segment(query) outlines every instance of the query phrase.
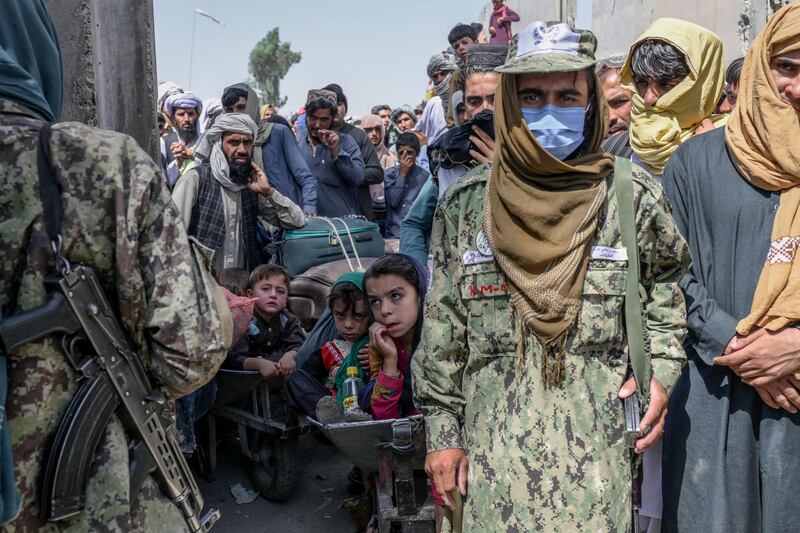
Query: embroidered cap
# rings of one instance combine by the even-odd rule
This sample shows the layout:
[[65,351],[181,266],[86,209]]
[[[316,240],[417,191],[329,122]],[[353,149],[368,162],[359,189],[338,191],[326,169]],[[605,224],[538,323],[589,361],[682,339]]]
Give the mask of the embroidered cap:
[[594,66],[596,62],[595,55],[597,40],[593,33],[587,30],[573,30],[568,24],[561,22],[545,22],[540,21],[532,23],[513,37],[505,64],[495,70],[502,73],[571,72]]
[[313,89],[308,91],[306,107],[312,102],[317,100],[321,100],[326,101],[333,104],[335,108],[337,104],[337,95],[333,91],[322,89]]

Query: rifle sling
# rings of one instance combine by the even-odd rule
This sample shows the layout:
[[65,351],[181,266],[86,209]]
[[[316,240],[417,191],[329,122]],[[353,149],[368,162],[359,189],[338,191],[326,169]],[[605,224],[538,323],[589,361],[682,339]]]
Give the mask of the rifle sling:
[[631,160],[616,157],[615,162],[614,176],[618,213],[618,221],[623,244],[627,250],[628,259],[627,264],[625,303],[625,324],[630,364],[637,384],[637,391],[643,407],[648,402],[644,401],[649,397],[650,381],[652,369],[643,318],[642,299],[640,289],[640,271],[635,212],[635,203]]

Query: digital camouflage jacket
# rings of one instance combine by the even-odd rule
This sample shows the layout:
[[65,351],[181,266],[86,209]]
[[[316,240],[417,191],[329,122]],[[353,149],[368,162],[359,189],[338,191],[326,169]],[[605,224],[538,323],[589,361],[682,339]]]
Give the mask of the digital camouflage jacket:
[[[116,304],[121,323],[150,373],[174,396],[187,394],[210,380],[224,359],[230,339],[230,320],[224,307],[220,308],[215,286],[200,260],[193,258],[186,232],[157,167],[131,137],[75,123],[62,123],[53,127],[50,146],[55,175],[61,186],[63,254],[71,263],[82,262],[94,266],[112,303]],[[39,518],[39,484],[47,445],[78,385],[76,375],[63,355],[57,336],[39,342],[28,344],[9,356],[9,389],[6,409],[11,435],[17,485],[23,497],[21,514],[5,528],[16,531],[61,530],[81,531],[180,531],[185,523],[179,510],[163,495],[152,478],[146,480],[134,507],[130,506],[128,440],[119,420],[114,416],[98,446],[91,469],[84,512],[64,522],[46,523]],[[0,295],[4,317],[41,305],[46,299],[43,277],[49,273],[52,256],[42,217],[37,170],[37,137],[42,121],[36,114],[11,101],[0,99]]]
[[[603,208],[585,281],[579,318],[566,338],[566,377],[561,384],[546,390],[541,377],[541,344],[529,338],[524,358],[520,360],[508,286],[482,231],[484,197],[490,170],[480,166],[453,185],[436,209],[431,247],[432,287],[426,304],[422,341],[413,359],[415,401],[425,414],[428,452],[456,447],[465,449],[469,460],[468,493],[464,503],[464,532],[506,531],[623,532],[630,528],[631,457],[624,443],[625,417],[618,395],[628,367],[624,320],[626,262],[618,224],[613,179]],[[659,186],[641,169],[634,166],[634,186],[642,283],[647,288],[646,325],[650,337],[654,375],[669,391],[684,363],[685,305],[678,283],[690,263],[688,248],[675,225]]]

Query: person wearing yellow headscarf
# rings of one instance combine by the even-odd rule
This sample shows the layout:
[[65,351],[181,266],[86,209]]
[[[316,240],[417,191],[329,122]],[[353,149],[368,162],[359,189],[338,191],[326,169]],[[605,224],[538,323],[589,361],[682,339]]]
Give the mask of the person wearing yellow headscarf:
[[633,91],[630,132],[630,144],[635,154],[634,162],[641,163],[655,176],[662,176],[667,160],[681,144],[694,135],[724,124],[724,116],[712,115],[724,87],[725,66],[722,43],[719,37],[708,29],[683,20],[664,18],[655,21],[633,44],[622,72],[622,84]]
[[664,480],[664,524],[667,531],[772,532],[797,531],[800,506],[795,493],[800,472],[800,335],[800,195],[800,4],[791,4],[778,11],[754,41],[743,63],[738,103],[725,127],[687,141],[670,159],[664,177],[664,188],[672,204],[675,218],[691,249],[694,261],[690,273],[680,282],[688,303],[689,340],[686,345],[689,362],[671,398],[664,447],[664,471],[673,474]]
[[[600,148],[608,127],[608,113],[602,89],[594,70],[596,41],[591,32],[571,29],[567,24],[536,22],[513,37],[495,98],[495,150],[492,165],[477,167],[450,186],[435,211],[431,244],[432,289],[428,296],[421,343],[412,361],[416,405],[426,414],[428,473],[453,507],[459,502],[453,490],[463,495],[463,531],[626,531],[631,526],[630,455],[622,440],[624,420],[620,397],[632,394],[636,384],[629,376],[623,309],[628,260],[639,262],[653,377],[641,385],[647,407],[642,424],[652,430],[636,444],[640,453],[657,442],[662,432],[667,395],[682,366],[685,306],[678,284],[691,260],[658,184],[640,168],[615,172],[616,160]],[[620,238],[616,183],[632,172],[640,255],[629,254]]]

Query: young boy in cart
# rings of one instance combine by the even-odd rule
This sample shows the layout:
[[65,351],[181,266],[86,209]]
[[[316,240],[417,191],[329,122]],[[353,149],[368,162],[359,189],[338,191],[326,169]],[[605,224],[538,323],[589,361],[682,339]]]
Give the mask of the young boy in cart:
[[283,267],[273,264],[264,264],[255,268],[250,275],[247,293],[250,298],[256,298],[254,318],[249,331],[246,343],[242,343],[231,351],[225,364],[226,368],[237,370],[254,370],[259,372],[264,379],[270,379],[277,376],[287,377],[294,369],[296,352],[305,339],[305,334],[297,317],[287,310],[287,306],[290,278],[288,273]]

